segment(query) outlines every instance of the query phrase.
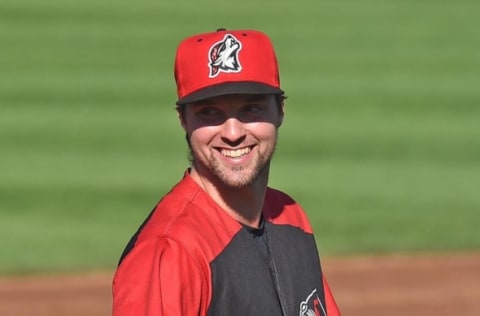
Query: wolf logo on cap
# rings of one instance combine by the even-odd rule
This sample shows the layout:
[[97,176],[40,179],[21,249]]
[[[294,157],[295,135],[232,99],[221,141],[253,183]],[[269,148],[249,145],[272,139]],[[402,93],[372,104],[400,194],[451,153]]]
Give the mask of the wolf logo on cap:
[[232,34],[226,34],[222,41],[216,43],[210,48],[209,52],[210,64],[209,62],[210,72],[209,77],[212,78],[216,77],[220,72],[230,73],[235,72],[240,72],[242,68],[239,61],[238,57],[238,53],[242,47],[241,42],[236,39]]

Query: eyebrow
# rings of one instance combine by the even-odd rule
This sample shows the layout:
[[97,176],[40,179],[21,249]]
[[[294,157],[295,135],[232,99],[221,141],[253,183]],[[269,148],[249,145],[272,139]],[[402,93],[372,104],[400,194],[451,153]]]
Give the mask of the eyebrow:
[[214,104],[211,100],[207,99],[203,100],[200,100],[192,103],[191,105],[192,109],[193,107],[197,107],[210,106]]
[[[254,94],[250,95],[246,95],[242,97],[242,101],[245,102],[254,102],[265,101],[267,100],[267,96],[263,94],[257,95],[259,94]],[[197,107],[208,106],[214,105],[216,103],[210,99],[203,99],[205,100],[201,100],[192,103],[193,107]]]
[[265,101],[267,99],[266,95],[252,95],[247,97],[246,96],[245,101],[249,102],[260,101]]

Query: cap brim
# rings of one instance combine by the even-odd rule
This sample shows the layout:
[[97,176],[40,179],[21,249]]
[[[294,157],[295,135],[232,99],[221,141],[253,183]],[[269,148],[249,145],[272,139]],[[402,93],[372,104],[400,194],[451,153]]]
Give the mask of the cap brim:
[[201,89],[190,94],[180,99],[175,103],[178,105],[182,105],[195,102],[206,99],[218,96],[233,94],[276,94],[280,95],[285,94],[283,90],[262,83],[254,82],[228,82],[220,84]]

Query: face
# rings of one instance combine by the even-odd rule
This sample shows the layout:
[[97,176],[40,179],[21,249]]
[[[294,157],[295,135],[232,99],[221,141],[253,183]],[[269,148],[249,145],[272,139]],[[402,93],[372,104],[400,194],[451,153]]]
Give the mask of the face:
[[186,132],[193,160],[193,168],[201,178],[230,188],[243,188],[253,183],[261,176],[268,176],[268,170],[271,158],[274,152],[277,138],[277,130],[283,120],[283,107],[279,107],[273,95],[230,95],[217,97],[186,105],[184,114],[180,116],[182,125]]

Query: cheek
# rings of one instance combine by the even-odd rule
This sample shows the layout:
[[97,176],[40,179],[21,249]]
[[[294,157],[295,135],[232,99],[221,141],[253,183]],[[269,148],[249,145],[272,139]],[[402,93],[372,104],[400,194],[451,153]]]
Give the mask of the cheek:
[[258,125],[255,129],[255,134],[257,138],[263,140],[267,141],[271,140],[275,140],[277,136],[277,128],[274,124],[268,123],[257,123]]
[[196,147],[200,147],[206,145],[208,145],[212,140],[215,134],[214,128],[210,127],[201,127],[190,130],[192,131],[187,130],[187,134],[189,135],[191,144]]

